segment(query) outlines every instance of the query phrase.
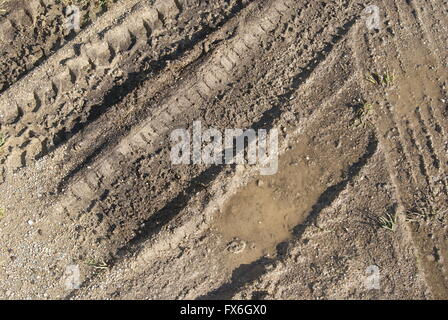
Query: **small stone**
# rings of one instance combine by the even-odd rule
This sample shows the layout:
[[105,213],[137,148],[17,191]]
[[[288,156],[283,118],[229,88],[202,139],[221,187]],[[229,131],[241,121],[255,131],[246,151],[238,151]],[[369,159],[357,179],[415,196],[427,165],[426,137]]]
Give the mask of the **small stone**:
[[12,124],[16,122],[19,118],[20,113],[18,107],[14,105],[4,105],[0,107],[0,123],[7,124]]
[[243,252],[246,247],[246,242],[236,238],[228,244],[227,249],[230,252],[237,254]]

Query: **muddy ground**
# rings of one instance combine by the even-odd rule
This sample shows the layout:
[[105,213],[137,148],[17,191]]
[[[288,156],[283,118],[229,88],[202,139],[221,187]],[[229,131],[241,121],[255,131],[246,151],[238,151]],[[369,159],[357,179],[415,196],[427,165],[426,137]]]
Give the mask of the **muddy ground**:
[[[92,1],[6,0],[0,6],[0,299],[448,299],[448,177],[448,49],[448,0],[353,0],[138,0]],[[179,127],[191,130],[194,122],[223,131],[230,128],[279,130],[279,158],[277,174],[261,175],[257,164],[172,164],[170,134]]]

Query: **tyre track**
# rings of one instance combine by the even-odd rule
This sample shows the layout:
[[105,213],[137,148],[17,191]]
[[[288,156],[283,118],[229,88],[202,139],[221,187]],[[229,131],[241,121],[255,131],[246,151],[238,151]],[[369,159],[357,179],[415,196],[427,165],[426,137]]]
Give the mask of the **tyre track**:
[[[443,5],[438,7],[434,4],[434,1],[430,1],[431,7],[430,12],[426,7],[419,5],[415,2],[411,3],[414,9],[415,14],[418,19],[420,26],[427,38],[432,55],[442,69],[448,67],[448,48],[446,44],[448,43],[448,28],[448,20],[446,15],[440,14],[443,9]],[[448,146],[445,144],[448,139],[448,118],[446,112],[441,108],[433,105],[434,101],[428,101],[427,113],[423,120],[427,123],[430,130],[432,130],[432,134],[428,136],[429,140],[432,137],[437,140],[438,149],[448,151]],[[439,81],[446,86],[447,77],[439,74]],[[447,157],[445,151],[442,166],[448,165]],[[445,3],[445,13],[448,12],[448,3]],[[446,98],[446,88],[445,93],[441,92],[442,97]],[[432,24],[429,26],[424,22],[432,21]],[[436,91],[435,95],[436,97],[440,94]],[[445,102],[445,111],[447,106]]]
[[[149,143],[144,151],[144,143],[150,139],[143,140],[146,135],[141,136],[139,130],[136,130],[137,133],[131,134],[130,137],[137,137],[137,142],[141,145],[132,145],[133,142],[129,142],[125,139],[117,148],[118,152],[109,154],[104,161],[100,159],[96,161],[101,164],[93,164],[90,169],[83,173],[79,173],[79,177],[74,179],[73,183],[67,191],[68,196],[67,203],[58,206],[56,213],[60,211],[65,212],[70,211],[75,212],[78,208],[72,205],[79,204],[82,200],[84,208],[91,208],[92,201],[102,195],[108,190],[115,180],[119,177],[123,178],[122,173],[118,173],[118,169],[123,165],[124,156],[123,152],[128,154],[136,159],[140,158],[139,147],[143,150],[144,154],[151,154],[151,150],[155,150],[155,157],[159,151],[157,151],[158,141],[153,142],[153,148]],[[303,73],[298,78],[303,79],[304,75],[308,74],[308,70]],[[105,177],[108,179],[106,184],[99,177]],[[309,69],[316,68],[315,64],[311,63]],[[91,181],[99,181],[94,183],[89,182],[89,175],[92,175]],[[99,175],[91,172],[96,171],[102,172]],[[151,157],[152,161],[157,162],[157,158]],[[147,126],[143,126],[143,130],[147,130]],[[222,57],[218,51],[217,57]],[[116,175],[110,175],[113,171]],[[181,88],[176,90],[182,92]],[[72,193],[71,188],[76,191]],[[157,118],[151,121],[158,121]],[[98,186],[103,185],[102,188]],[[230,52],[234,50],[232,48]],[[324,81],[324,85],[327,83]],[[158,129],[163,130],[163,128]],[[123,145],[125,149],[123,150]],[[129,162],[129,160],[124,161]]]
[[[25,164],[25,157],[33,159],[42,155],[51,143],[45,135],[54,128],[44,126],[53,125],[58,121],[57,116],[53,115],[49,120],[44,118],[48,108],[53,108],[57,98],[73,89],[77,78],[74,67],[64,66],[65,60],[78,53],[76,49],[81,47],[80,42],[86,42],[90,35],[95,33],[96,26],[82,31],[71,41],[47,59],[43,65],[29,74],[20,81],[12,86],[0,96],[0,120],[3,135],[8,138],[7,145],[8,153],[2,156],[1,160],[3,164],[12,151],[11,167],[14,169]],[[139,1],[134,0],[125,2],[129,5],[117,4],[113,10],[104,15],[104,20],[113,20],[122,16]],[[27,147],[28,154],[20,149]],[[41,3],[40,0],[29,3],[34,4]],[[58,116],[64,114],[59,111]],[[63,25],[60,20],[58,25]],[[19,150],[14,150],[17,146]]]
[[[446,170],[446,155],[445,146],[440,143],[441,139],[437,139],[436,150],[432,147],[432,135],[429,135],[424,125],[423,121],[419,121],[421,112],[427,117],[431,112],[423,112],[430,109],[416,108],[416,114],[417,122],[419,122],[421,135],[422,137],[426,134],[428,142],[425,149],[426,153],[426,163],[438,158],[443,158],[443,167],[437,170],[435,165],[429,165],[431,170],[429,178],[432,194],[425,194],[422,200],[424,200],[416,205],[422,208],[426,223],[418,223],[418,227],[412,229],[412,233],[415,244],[419,251],[420,262],[422,266],[434,297],[439,298],[446,296],[447,293],[448,273],[444,262],[448,256],[446,241],[443,229],[443,221],[446,217],[446,213],[445,209],[447,201]],[[429,61],[428,66],[435,65],[434,72],[428,72],[430,77],[420,80],[420,85],[428,96],[435,97],[436,102],[430,101],[424,98],[420,100],[435,106],[440,105],[441,95],[440,90],[434,81],[439,81],[443,79],[438,70],[446,68],[441,64],[437,54],[428,50],[425,55],[433,58],[435,62]],[[398,9],[401,14],[410,16],[409,7],[398,6]],[[435,137],[440,134],[435,130]],[[428,260],[431,256],[434,261]],[[422,144],[425,139],[421,137]],[[424,47],[424,42],[419,45]],[[433,120],[438,125],[437,119]],[[443,116],[439,120],[444,120]],[[422,27],[420,30],[425,31]]]
[[[36,0],[34,1],[15,1],[14,5],[7,3],[7,12],[0,19],[0,52],[2,52],[2,56],[0,60],[0,72],[1,76],[0,83],[0,93],[5,90],[15,81],[20,78],[34,66],[42,62],[45,58],[45,53],[57,46],[56,42],[49,44],[45,44],[45,49],[41,49],[32,42],[26,44],[30,47],[21,46],[19,56],[17,58],[17,51],[11,53],[8,47],[14,46],[13,41],[17,39],[19,35],[25,38],[35,37],[35,39],[48,36],[43,30],[39,30],[36,25],[41,22],[44,16],[48,26],[53,27],[57,24],[60,24],[60,17],[55,15],[50,17],[48,13],[52,11],[49,7],[52,1],[44,0]],[[26,60],[31,57],[31,61]]]
[[[379,99],[384,106],[377,110],[377,128],[380,132],[381,144],[386,146],[389,168],[407,219],[413,219],[417,216],[425,216],[425,219],[444,219],[436,213],[443,209],[447,202],[446,195],[447,186],[446,179],[446,158],[444,141],[445,137],[442,127],[443,117],[435,118],[433,110],[440,107],[441,92],[437,82],[443,79],[437,70],[444,67],[437,55],[430,51],[433,47],[431,37],[421,21],[418,13],[409,2],[397,1],[392,8],[383,1],[383,7],[391,21],[398,22],[394,24],[403,26],[400,30],[393,30],[404,44],[398,45],[395,39],[389,40],[386,50],[395,54],[399,59],[389,59],[381,62],[391,70],[401,70],[394,85],[398,93],[388,92],[389,97]],[[417,250],[417,259],[435,298],[446,294],[443,283],[447,281],[445,268],[440,262],[428,263],[427,258],[434,250],[440,254],[441,247],[445,247],[443,240],[438,234],[437,222],[432,221],[424,224],[420,229],[415,229],[413,223],[409,221],[413,243]],[[406,74],[416,66],[422,65],[421,71],[411,76]],[[366,46],[371,52],[375,44],[366,41]],[[405,47],[412,43],[412,53]],[[376,70],[372,67],[367,67],[363,70]],[[434,234],[430,239],[425,235]]]
[[[323,54],[318,54],[315,58],[316,63],[312,63],[306,66],[305,70],[298,77],[293,80],[293,85],[295,86],[306,78],[310,73],[306,69],[312,69],[316,67],[319,62],[324,58],[326,53],[329,49],[327,48],[331,47],[331,43],[339,40],[340,35],[336,35],[333,39],[329,40],[329,44],[322,49]],[[322,79],[322,89],[334,86],[334,84],[329,82],[328,79]],[[158,101],[149,101],[145,104],[150,105],[164,104],[165,103],[162,99],[162,102]],[[149,150],[156,150],[158,144],[160,140],[163,140],[163,133],[159,139],[155,138],[156,142],[154,143],[155,147]],[[145,143],[141,138],[137,136],[137,143],[141,143],[142,147],[145,148]],[[286,101],[291,98],[288,94],[284,94],[280,99]],[[182,100],[186,101],[187,106],[191,106],[191,102],[187,101],[188,99],[182,97],[178,100],[182,101]],[[124,140],[123,144],[125,144],[126,148],[131,148],[132,144]],[[77,166],[80,168],[84,167],[90,163],[84,161],[81,165]],[[175,91],[183,91],[182,86],[174,88]],[[172,119],[176,118],[176,116],[165,115],[167,119]],[[226,57],[224,57],[222,63],[227,63]],[[319,34],[325,29],[320,28],[318,32]],[[201,99],[202,98],[197,91],[196,95]],[[158,128],[163,131],[163,125],[161,124],[162,128]],[[232,48],[230,51],[230,55],[232,55]],[[149,116],[154,117],[154,113]],[[180,75],[180,79],[184,76]],[[153,131],[157,131],[153,127]],[[138,146],[134,149],[138,150]],[[219,57],[223,54],[218,54]],[[303,65],[298,67],[303,68]],[[158,122],[155,119],[154,122]],[[97,154],[100,151],[96,151]],[[76,173],[79,170],[75,170]],[[89,138],[88,140],[93,140]],[[213,95],[210,96],[213,98]],[[157,110],[155,113],[157,114]],[[82,141],[79,143],[83,143]],[[165,129],[166,132],[166,126]]]
[[95,165],[86,176],[75,179],[67,193],[67,199],[57,207],[56,212],[60,214],[69,208],[73,209],[73,205],[89,207],[92,200],[105,192],[116,177],[115,173],[120,162],[127,158],[135,157],[141,151],[150,154],[156,151],[161,137],[166,135],[175,117],[180,116],[182,112],[204,104],[221,90],[234,78],[243,71],[243,66],[251,62],[251,56],[247,54],[250,48],[254,54],[258,48],[255,40],[259,41],[277,26],[280,20],[279,7],[284,12],[290,9],[286,6],[279,6],[283,3],[277,3],[264,13],[266,18],[260,19],[261,23],[255,22],[246,26],[252,35],[234,39],[224,52],[217,51],[204,66],[200,67],[197,73],[206,75],[201,79],[197,79],[192,83],[185,83],[177,90],[178,94],[166,98],[160,107],[156,108],[150,118],[133,131],[119,143],[117,147],[105,158],[98,160],[99,164]]
[[[95,196],[89,193],[93,189],[92,184],[100,184],[108,189],[115,189],[116,185],[110,185],[108,179],[120,179],[121,172],[107,166],[107,163],[97,161],[94,169],[100,168],[107,176],[99,177],[97,171],[83,172],[82,183],[74,182],[75,189],[71,187],[64,194],[60,203],[55,207],[63,209],[44,213],[40,215],[39,221],[35,224],[48,239],[51,244],[46,247],[46,252],[39,259],[49,258],[44,264],[50,264],[52,269],[62,273],[66,265],[73,259],[81,264],[83,259],[86,259],[86,254],[91,254],[94,247],[99,256],[106,257],[115,253],[115,246],[125,239],[130,237],[128,229],[137,229],[140,217],[136,215],[127,221],[126,216],[109,216],[103,213],[97,216],[93,214],[86,214],[85,207],[89,210],[98,203],[107,206],[110,202],[104,200],[99,189]],[[232,45],[231,50],[240,44],[242,39],[231,39],[221,46],[223,51],[217,50],[214,55],[203,62],[205,66],[210,66],[207,62],[216,61],[220,53],[225,52]],[[74,245],[64,249],[64,253],[54,252],[63,238]],[[52,286],[48,289],[47,294],[60,296],[62,289],[57,284]],[[127,178],[133,173],[125,172],[132,166],[116,162],[112,164],[120,166]],[[192,83],[196,83],[196,77],[192,77],[190,82],[185,83],[187,89],[191,89]],[[139,157],[129,156],[125,160],[127,164]],[[57,221],[64,221],[64,228],[67,232],[59,232],[55,230],[61,230],[61,224]],[[118,221],[115,225],[115,231],[107,224],[111,221]],[[263,21],[263,25],[272,29],[272,22]],[[44,282],[49,276],[45,274],[39,282]],[[125,218],[125,225],[123,228],[121,218]],[[236,69],[245,69],[240,64]],[[22,247],[17,250],[31,250]],[[78,199],[77,195],[81,195],[84,199]],[[110,159],[110,152],[106,159]],[[82,189],[85,185],[89,189]],[[48,256],[49,251],[54,254]],[[246,22],[241,24],[246,27]],[[28,287],[34,287],[27,283]],[[255,17],[254,22],[259,20]],[[204,68],[199,65],[198,69]],[[93,272],[90,268],[89,274]],[[267,8],[263,5],[263,10]],[[116,206],[112,204],[112,209]],[[115,201],[112,197],[111,201]]]
[[[253,169],[200,166],[177,171],[169,162],[169,131],[179,126],[186,127],[194,119],[203,119],[208,126],[267,128],[278,126],[283,129],[285,140],[297,123],[311,140],[322,146],[339,145],[338,132],[344,137],[342,145],[349,157],[362,157],[341,174],[331,172],[332,187],[325,189],[315,204],[307,221],[307,226],[353,181],[376,151],[377,144],[368,124],[354,127],[349,117],[357,111],[355,104],[345,108],[349,100],[357,104],[363,101],[359,84],[365,79],[355,70],[374,70],[378,66],[400,69],[398,94],[393,91],[397,86],[384,90],[363,85],[369,99],[375,100],[376,128],[400,202],[406,214],[423,208],[432,212],[446,204],[446,155],[441,148],[446,145],[446,123],[439,103],[427,97],[441,97],[439,88],[434,88],[434,76],[443,77],[438,71],[423,69],[411,83],[405,74],[416,63],[441,67],[441,60],[424,58],[439,45],[427,33],[424,38],[417,37],[425,27],[421,17],[429,13],[416,8],[415,2],[401,2],[387,12],[389,19],[404,21],[398,35],[406,41],[415,40],[424,48],[408,59],[409,47],[400,48],[392,37],[385,37],[385,54],[373,64],[368,62],[383,49],[373,49],[382,35],[364,35],[365,51],[353,34],[360,34],[357,13],[361,2],[339,11],[341,3],[266,0],[243,7],[238,14],[212,30],[195,33],[182,54],[168,52],[165,46],[146,54],[142,48],[154,48],[153,34],[163,35],[187,10],[177,2],[162,2],[166,6],[174,5],[180,12],[157,22],[161,27],[154,32],[147,20],[142,22],[139,5],[112,25],[95,26],[98,33],[78,39],[82,45],[72,47],[71,58],[62,60],[65,67],[80,56],[84,69],[77,63],[56,79],[48,72],[41,79],[51,79],[43,93],[28,92],[34,105],[29,106],[28,115],[19,109],[20,122],[6,125],[17,136],[7,142],[24,152],[15,152],[5,165],[14,169],[14,163],[26,164],[37,158],[47,154],[37,165],[44,164],[47,171],[64,167],[64,173],[57,173],[57,178],[44,179],[48,200],[37,202],[31,221],[28,207],[7,218],[8,224],[19,221],[17,232],[24,235],[23,239],[7,240],[8,254],[20,257],[17,262],[0,260],[5,269],[5,283],[0,285],[2,292],[12,285],[15,272],[20,275],[17,294],[41,296],[43,291],[51,297],[124,297],[161,298],[231,297],[267,273],[276,273],[270,268],[283,261],[284,246],[278,248],[279,259],[262,259],[246,267],[223,269],[226,249],[210,231],[216,202],[224,201],[236,187],[229,174],[251,176]],[[434,256],[434,263],[420,262],[434,295],[441,294],[446,281],[446,236],[438,229],[445,216],[439,214],[436,219],[424,221],[420,230],[414,228],[415,222],[408,223],[420,261]],[[85,111],[71,110],[73,96],[64,96],[69,104],[47,116],[47,112],[64,92],[73,93],[75,89],[66,80],[80,81],[77,74],[108,74],[108,64],[117,72],[109,79],[82,79],[80,96],[92,103]],[[73,291],[67,296],[61,285],[64,268],[70,264],[80,264],[84,282],[80,292]],[[101,274],[85,262],[104,260],[110,269]],[[117,29],[122,28],[110,44],[101,41]],[[51,121],[63,121],[50,133],[45,131]],[[304,16],[316,19],[310,28],[303,24]],[[330,158],[327,150],[318,152],[323,163]],[[30,114],[43,115],[37,126]],[[419,20],[421,27],[408,36],[407,29],[412,30]],[[344,150],[335,162],[344,163]],[[328,140],[316,133],[318,127],[325,137],[330,130]],[[17,176],[32,172],[25,167]],[[298,236],[307,227],[299,225]],[[298,246],[297,242],[288,242],[285,246]],[[135,74],[143,70],[144,80]],[[59,183],[56,194],[49,192]],[[134,111],[125,122],[120,120]],[[210,251],[197,249],[205,245]]]
[[[52,68],[50,72],[35,73],[27,82],[33,84],[49,83],[47,87],[36,90],[28,89],[29,97],[17,101],[17,92],[23,90],[23,86],[13,87],[4,94],[9,97],[0,101],[0,112],[11,124],[7,134],[13,136],[7,140],[7,147],[12,154],[6,166],[13,169],[26,165],[27,161],[37,159],[53,149],[60,139],[68,133],[73,134],[79,130],[79,124],[87,121],[90,112],[97,114],[100,108],[102,113],[106,108],[100,104],[109,97],[103,95],[110,90],[119,90],[119,85],[123,78],[127,78],[130,72],[151,56],[143,53],[151,48],[150,40],[165,33],[165,20],[182,14],[175,2],[157,1],[154,6],[140,5],[118,25],[113,28],[107,27],[99,31],[94,30],[80,40],[73,44],[71,49],[48,62],[49,65],[59,65],[57,69]],[[53,73],[57,74],[56,79],[52,78]],[[133,65],[130,71],[128,65]]]
[[[407,138],[403,138],[401,142],[404,146],[408,158],[413,160],[413,175],[416,179],[417,184],[423,178],[426,182],[426,186],[420,184],[421,189],[427,187],[432,190],[436,188],[430,176],[438,176],[444,172],[439,164],[440,162],[439,158],[444,158],[443,153],[440,153],[440,134],[435,130],[430,129],[434,135],[429,134],[426,123],[422,120],[422,112],[426,119],[428,119],[427,108],[417,108],[415,100],[425,104],[425,94],[431,96],[440,96],[440,92],[431,85],[433,80],[428,78],[425,79],[413,78],[410,80],[405,80],[400,82],[399,92],[396,97],[392,92],[393,97],[399,105],[393,106],[395,122],[398,124],[398,130],[401,136],[409,135]],[[403,70],[409,70],[414,63],[407,60],[401,59],[400,64]],[[416,57],[414,61],[419,61],[426,60],[427,55],[422,52],[416,52]],[[410,24],[416,20],[411,20],[408,15],[408,20],[402,17],[401,21],[406,21]],[[397,7],[396,11],[390,11],[389,14],[393,15],[400,9]],[[434,141],[437,141],[437,149],[433,147]],[[422,93],[418,92],[418,88],[424,88]],[[393,47],[396,52],[401,51],[395,46]],[[407,57],[406,52],[399,52]],[[406,75],[402,77],[410,77]],[[435,118],[434,121],[437,125]]]
[[[144,229],[142,233],[143,237],[139,235],[123,248],[118,251],[123,252],[134,252],[132,260],[122,259],[113,262],[117,269],[112,278],[123,277],[128,280],[122,280],[124,286],[128,281],[132,283],[131,279],[139,274],[143,274],[158,261],[169,248],[175,248],[182,245],[179,243],[185,235],[185,230],[191,229],[191,226],[196,224],[201,225],[204,219],[201,215],[196,214],[192,217],[185,213],[191,205],[188,202],[184,205],[172,207],[168,204],[166,209],[159,210],[163,216],[173,216],[171,210],[179,211],[180,217],[176,219],[182,219],[183,223],[178,223],[180,226],[174,230],[170,229],[171,219],[152,219],[145,223],[148,227]],[[321,83],[322,80],[331,81],[328,76],[328,70],[340,69],[338,58],[345,36],[335,37],[339,39],[334,44],[335,48],[331,48],[331,53],[318,63],[318,67],[310,67],[311,76],[307,78],[305,83],[301,83],[300,89],[308,88],[312,88],[315,96],[319,91],[319,87],[326,85]],[[323,103],[327,104],[335,97],[345,90],[354,78],[348,75],[341,87],[336,88],[327,94],[331,95],[324,97],[319,96]],[[98,285],[98,281],[91,279],[85,284],[87,292],[89,287]],[[301,122],[309,122],[310,113],[304,110],[296,110],[301,114],[307,114],[309,117],[301,119]],[[137,274],[120,274],[123,269],[123,265],[127,266],[126,270],[134,270]],[[204,192],[195,188],[191,195],[185,195],[189,201],[197,193]],[[224,179],[215,178],[213,184]],[[294,94],[299,90],[299,86],[293,89]],[[317,117],[317,113],[322,114],[323,111],[316,112],[312,117]],[[303,95],[309,95],[308,91],[303,90]],[[295,77],[302,79],[302,75],[300,74]],[[185,297],[182,293],[178,298]],[[300,100],[298,96],[294,100]],[[316,110],[315,105],[311,109]],[[206,224],[203,228],[209,228]],[[198,230],[195,234],[201,234]],[[172,201],[177,204],[177,200]],[[211,172],[205,175],[209,176]],[[157,216],[157,213],[152,216]],[[250,127],[257,127],[253,125]],[[201,211],[204,209],[197,209]],[[68,296],[72,298],[75,296]]]
[[[416,80],[417,84],[409,83],[400,84],[405,86],[404,91],[411,92],[411,100],[406,102],[411,105],[415,101],[424,104],[414,109],[411,120],[421,150],[420,154],[423,155],[426,169],[431,178],[437,178],[432,180],[429,184],[435,195],[439,193],[436,183],[442,184],[443,190],[446,194],[447,188],[446,181],[441,177],[446,176],[447,160],[445,149],[443,132],[435,129],[441,127],[437,119],[431,116],[431,106],[435,106],[437,110],[440,109],[442,94],[441,89],[436,81],[443,81],[443,76],[441,76],[437,70],[444,67],[437,55],[432,52],[428,49],[424,52],[414,52],[410,61],[406,63],[407,71],[411,69],[414,60],[417,63],[423,61],[429,66],[429,70],[420,74]],[[407,6],[398,6],[396,11],[415,19],[413,20],[409,19],[409,23],[418,23],[420,20],[414,10]],[[421,24],[418,24],[421,31],[428,38],[430,38]],[[421,42],[421,48],[427,48],[424,42]],[[402,49],[397,51],[406,56]],[[423,88],[420,93],[418,88]],[[444,117],[438,118],[443,121]],[[426,98],[431,96],[432,100]],[[419,35],[414,34],[414,38]],[[428,43],[433,43],[429,39]],[[404,94],[400,95],[403,99]],[[434,128],[430,124],[434,124]]]
[[425,2],[426,6],[423,5],[419,2],[414,1],[411,4],[414,8],[420,24],[424,29],[434,53],[437,52],[436,58],[442,56],[440,60],[445,62],[444,66],[447,66],[448,56],[448,17],[448,2],[444,0],[440,1],[431,0]]
[[[448,12],[448,2],[438,6],[434,4],[436,2],[432,1],[425,1],[426,6],[423,6],[416,1],[408,1],[405,7],[408,11],[407,16],[411,15],[417,22],[424,38],[424,44],[432,51],[427,55],[432,57],[437,65],[443,69],[448,67],[448,49],[447,45],[448,41],[448,28],[448,20],[446,15],[440,14],[443,10],[443,6],[445,6],[445,12]],[[448,129],[447,127],[448,121],[446,115],[439,112],[438,117],[433,119],[440,121],[439,125],[436,121],[435,125],[440,127],[440,123],[444,128],[444,135],[446,139],[448,136],[446,133]],[[438,73],[439,81],[446,82],[446,77],[442,74]],[[428,10],[428,5],[431,5],[431,10]],[[442,108],[436,108],[436,111],[440,111]],[[436,91],[435,96],[440,96]],[[420,37],[419,33],[414,35]]]
[[[169,296],[171,288],[159,288],[152,286],[141,292],[137,289],[141,284],[140,279],[151,279],[152,277],[173,278],[169,270],[178,268],[183,264],[189,265],[183,259],[173,259],[179,252],[173,248],[181,248],[190,246],[189,242],[194,242],[196,236],[200,238],[204,235],[208,235],[206,240],[201,240],[201,245],[205,247],[207,242],[220,242],[212,234],[208,221],[214,219],[216,203],[223,203],[232,193],[231,188],[220,186],[227,183],[225,178],[219,175],[210,186],[211,194],[206,208],[196,208],[198,202],[194,200],[199,194],[204,193],[205,189],[191,196],[189,203],[181,210],[179,219],[183,222],[176,222],[177,226],[173,229],[168,225],[161,226],[156,233],[147,234],[141,243],[136,243],[122,251],[133,253],[115,262],[110,275],[106,278],[100,276],[87,282],[82,290],[75,296],[70,296],[70,298],[90,297],[92,287],[101,286],[105,292],[120,292],[119,296],[123,298],[132,292],[137,294],[142,298],[150,296],[162,298],[173,297]],[[207,282],[199,283],[190,291],[184,291],[181,285],[176,291],[176,299],[197,299],[199,292],[208,297],[215,297],[214,291],[209,288],[227,288],[227,277],[233,270],[223,270],[223,258],[225,254],[221,252],[204,257],[207,261],[207,270],[202,270],[193,274],[187,268],[180,281],[183,285],[196,282],[198,277],[207,277]],[[311,122],[321,118],[324,114],[328,115],[328,110],[321,106],[316,113],[306,119],[301,119],[300,122],[307,126]],[[353,81],[348,80],[342,88],[325,99],[324,104],[330,107],[331,102],[342,93],[346,91]],[[247,282],[242,274],[240,277],[234,277],[232,282],[240,284],[237,289]],[[260,263],[267,266],[275,263],[275,258],[268,261],[261,259]],[[157,271],[159,263],[163,265],[164,260],[169,267],[168,269]],[[263,274],[258,272],[249,272],[254,280]],[[192,254],[183,250],[179,255],[183,258]],[[208,277],[206,276],[215,272],[219,272],[221,276]],[[200,257],[196,264],[205,265]],[[114,278],[114,283],[108,283],[107,278]],[[296,98],[290,103],[294,104],[300,98]],[[227,190],[224,195],[217,190]],[[190,234],[190,230],[195,230],[194,236]],[[323,76],[316,71],[312,74]],[[312,86],[314,80],[306,84]],[[326,68],[327,72],[332,68]],[[216,293],[222,291],[218,289]],[[230,298],[227,294],[225,297]]]
[[[423,155],[426,169],[429,175],[437,177],[440,167],[440,162],[439,158],[445,155],[439,153],[439,150],[443,150],[439,144],[435,150],[432,146],[434,140],[441,142],[436,138],[440,135],[436,130],[429,134],[425,124],[422,119],[422,113],[428,120],[428,107],[422,105],[422,108],[416,107],[413,113],[413,118],[411,122],[419,144],[421,152],[419,154]],[[424,88],[422,94],[436,98],[437,100],[441,99],[441,91],[432,83],[433,79],[426,78],[428,79],[417,80],[420,82],[415,86]],[[409,19],[409,24],[419,22],[413,13],[416,11],[410,11],[411,8],[407,6],[403,6],[396,9],[398,12],[402,12],[409,17],[414,17],[414,20]],[[414,99],[418,101],[422,101],[430,105],[431,101],[426,101],[425,97],[415,96],[414,92],[418,92],[412,83],[409,88],[403,89],[412,92],[412,100],[407,101],[407,103],[412,104]],[[427,51],[426,53],[422,53],[418,52],[415,61],[427,61],[427,65],[431,66],[431,59],[425,58],[431,56],[431,52]],[[419,25],[423,35],[426,31]],[[435,64],[443,67],[437,62],[438,58],[435,58]],[[411,63],[407,63],[407,70],[411,67]],[[428,183],[434,190],[435,186]],[[433,76],[437,77],[436,73],[432,73]],[[433,122],[437,123],[436,118]],[[422,43],[422,47],[424,48],[424,43]],[[445,184],[443,188],[447,188]]]
[[[11,85],[20,80],[43,63],[56,52],[64,47],[67,41],[69,42],[76,37],[76,30],[67,27],[66,20],[66,6],[61,2],[45,0],[28,0],[30,1],[15,0],[13,7],[11,4],[4,18],[0,23],[0,39],[4,42],[0,44],[0,51],[4,53],[0,62],[0,74],[2,75],[0,81],[0,93],[8,89]],[[84,3],[80,12],[85,18],[93,9],[95,3]],[[83,28],[96,21],[96,17],[92,17],[90,22],[84,21],[80,21]],[[123,4],[116,1],[113,10]],[[131,3],[132,1],[126,1],[125,3]],[[134,5],[138,1],[134,1]]]
[[[448,21],[445,16],[441,15],[440,12],[444,6],[437,8],[433,5],[430,6],[432,10],[428,10],[428,5],[422,7],[416,0],[409,3],[409,9],[408,15],[412,14],[412,15],[418,23],[422,34],[425,40],[423,42],[428,41],[426,45],[431,52],[427,55],[432,57],[437,65],[442,69],[448,67],[448,49],[447,45],[448,41],[447,33]],[[437,117],[429,118],[428,121],[435,122],[431,125],[441,130],[436,130],[439,134],[443,134],[444,138],[447,139],[448,121],[446,115],[441,112],[443,108],[434,108],[437,113]],[[447,78],[443,73],[437,72],[438,80],[446,85]],[[434,88],[428,88],[435,97],[440,98],[440,94],[444,94],[441,92],[434,92]],[[445,11],[448,11],[448,4],[445,2]],[[425,3],[428,4],[432,4],[433,0]],[[430,20],[432,24],[428,26]],[[431,105],[427,108],[430,109]]]

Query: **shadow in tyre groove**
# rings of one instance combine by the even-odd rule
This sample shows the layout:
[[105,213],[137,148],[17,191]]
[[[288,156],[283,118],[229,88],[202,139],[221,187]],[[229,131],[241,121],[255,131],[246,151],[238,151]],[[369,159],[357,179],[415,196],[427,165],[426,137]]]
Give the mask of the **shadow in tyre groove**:
[[249,264],[244,264],[235,269],[232,274],[230,282],[224,284],[220,287],[205,295],[197,298],[197,300],[226,300],[230,299],[241,289],[246,285],[256,280],[266,273],[268,267],[286,258],[290,242],[301,238],[307,226],[315,224],[317,218],[322,210],[330,206],[338,198],[340,194],[347,186],[351,182],[357,177],[361,170],[367,163],[370,158],[375,154],[379,143],[373,133],[369,138],[369,142],[365,152],[358,161],[350,166],[346,171],[346,178],[340,182],[330,187],[323,192],[312,208],[307,218],[304,223],[296,226],[293,230],[293,240],[283,242],[277,245],[277,258],[269,258],[263,257]]
[[327,57],[327,56],[333,49],[348,33],[358,20],[358,17],[355,17],[344,24],[340,29],[340,31],[333,35],[331,41],[325,45],[321,52],[319,52],[314,60],[305,67],[303,71],[293,77],[291,87],[291,89],[280,96],[279,100],[284,102],[289,101],[292,96],[297,90],[310,76],[314,71]]

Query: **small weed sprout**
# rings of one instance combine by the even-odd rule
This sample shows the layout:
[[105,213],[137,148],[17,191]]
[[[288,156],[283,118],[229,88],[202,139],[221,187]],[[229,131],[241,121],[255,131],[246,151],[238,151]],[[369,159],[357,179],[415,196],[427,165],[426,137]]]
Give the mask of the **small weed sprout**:
[[379,218],[378,221],[380,227],[393,232],[396,230],[397,220],[397,214],[392,214],[388,213],[384,216]]
[[414,222],[425,221],[434,217],[439,218],[445,215],[448,211],[448,210],[438,210],[434,209],[431,207],[421,207],[421,208],[408,211],[406,214],[406,220],[410,222]]
[[352,121],[352,125],[357,126],[364,126],[366,117],[370,114],[373,109],[373,105],[371,103],[365,102],[364,103],[355,109],[355,113],[354,117]]
[[0,208],[0,222],[5,216],[6,210],[4,208]]
[[93,1],[89,0],[56,0],[56,3],[62,3],[65,5],[78,5],[83,7],[90,3],[93,3],[93,6],[97,8],[103,9],[107,9],[108,5],[117,1],[118,0],[97,0]]
[[378,77],[376,73],[371,73],[373,74],[369,74],[366,76],[366,80],[372,83],[373,84],[378,85],[380,84],[378,80]]
[[385,74],[383,74],[382,79],[382,81],[383,85],[387,87],[393,85],[393,84],[395,77],[393,73],[388,70],[387,70]]
[[5,9],[3,8],[5,7],[3,7],[7,0],[0,0],[0,15],[4,14],[8,11]]
[[422,220],[426,221],[431,218],[439,216],[441,212],[445,211],[435,208],[434,208],[433,204],[437,202],[433,195],[420,195],[419,199],[415,201],[413,207],[406,212],[406,220],[410,222],[418,222]]
[[395,79],[394,73],[388,70],[383,74],[375,73],[371,73],[367,75],[366,76],[366,80],[375,85],[383,86],[384,87],[388,87],[392,85]]
[[6,141],[6,138],[4,134],[2,133],[0,133],[0,148],[1,148],[5,145]]
[[418,222],[422,220],[426,220],[428,216],[428,212],[425,210],[414,210],[406,212],[406,221],[411,222]]
[[99,0],[98,2],[98,6],[102,9],[108,8],[107,7],[109,0]]
[[84,263],[89,266],[94,268],[95,269],[99,269],[99,270],[103,269],[107,269],[109,268],[107,264],[103,261],[102,260],[100,261],[93,259],[89,259]]

